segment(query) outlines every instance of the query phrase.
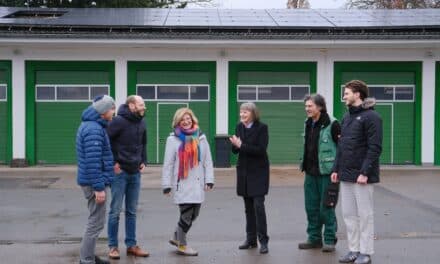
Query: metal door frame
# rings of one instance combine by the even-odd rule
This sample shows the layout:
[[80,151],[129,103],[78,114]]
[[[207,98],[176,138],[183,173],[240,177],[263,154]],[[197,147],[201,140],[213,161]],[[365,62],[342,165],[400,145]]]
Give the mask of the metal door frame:
[[378,103],[375,105],[380,106],[390,106],[391,108],[391,135],[390,144],[391,148],[390,153],[391,153],[390,164],[394,164],[394,104],[392,103]]

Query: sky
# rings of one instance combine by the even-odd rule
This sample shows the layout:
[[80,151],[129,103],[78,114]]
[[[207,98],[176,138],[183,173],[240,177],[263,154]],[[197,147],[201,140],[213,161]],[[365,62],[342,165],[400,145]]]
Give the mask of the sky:
[[[286,7],[287,0],[212,0],[212,3],[207,6],[205,5],[204,7],[212,8],[229,9],[285,9]],[[330,9],[343,8],[346,0],[309,0],[312,9]],[[197,6],[190,6],[191,9]]]

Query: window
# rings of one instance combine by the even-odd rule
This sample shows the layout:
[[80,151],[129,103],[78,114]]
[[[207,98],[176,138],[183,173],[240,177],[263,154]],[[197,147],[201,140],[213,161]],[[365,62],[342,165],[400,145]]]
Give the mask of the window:
[[289,89],[291,89],[291,100],[294,101],[303,101],[306,95],[310,94],[310,90],[309,86],[293,86]]
[[59,86],[61,87],[57,87],[57,100],[88,100],[89,98],[89,87],[79,86]]
[[137,95],[142,96],[144,100],[151,101],[161,100],[162,101],[209,101],[209,85],[205,85],[193,84],[189,85],[171,84],[158,84],[154,85],[148,84],[138,84],[136,88],[137,90]]
[[209,90],[208,86],[190,86],[190,99],[193,100],[204,100],[209,99]]
[[[415,102],[415,85],[368,85],[369,91],[369,97],[375,98],[377,102]],[[341,101],[343,101],[344,86],[342,84],[341,89]]]
[[7,99],[7,88],[6,84],[0,84],[0,101],[6,101]]
[[395,87],[395,100],[398,101],[414,101],[414,86],[398,86],[400,87]]
[[189,98],[188,87],[186,86],[158,86],[157,89],[157,99],[160,100],[165,100],[169,99],[174,100],[188,100]]
[[90,89],[90,99],[92,100],[96,97],[100,95],[106,94],[107,95],[109,94],[108,90],[108,86],[91,86]]
[[38,86],[37,88],[36,95],[37,101],[40,100],[55,100],[55,86]]
[[272,87],[259,87],[258,92],[258,99],[261,100],[289,100],[289,87],[287,86],[276,86]]
[[155,100],[156,98],[155,86],[142,86],[142,85],[137,87],[137,95],[141,96],[144,100]]
[[268,102],[279,101],[279,102],[286,101],[302,101],[306,95],[310,93],[310,85],[237,85],[237,101],[264,101]]
[[257,96],[256,98],[257,92],[256,87],[239,87],[238,92],[238,101],[253,101],[257,100]]
[[393,87],[386,87],[376,86],[373,86],[369,87],[369,97],[374,97],[376,100],[381,101],[392,101],[394,92],[393,91]]
[[96,96],[104,94],[109,95],[109,85],[36,85],[36,101],[55,102],[55,101],[74,102],[81,102],[92,101]]

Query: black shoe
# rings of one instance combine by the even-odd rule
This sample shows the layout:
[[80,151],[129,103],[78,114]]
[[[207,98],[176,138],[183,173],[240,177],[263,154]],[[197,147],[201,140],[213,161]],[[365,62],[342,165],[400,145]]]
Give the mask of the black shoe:
[[260,254],[267,254],[269,252],[268,245],[266,244],[261,244],[260,247]]
[[322,248],[322,252],[334,252],[335,250],[335,245],[333,244],[324,244]]
[[322,248],[323,245],[322,242],[312,242],[308,240],[306,242],[300,243],[298,244],[298,248],[301,249],[317,249]]
[[249,249],[255,248],[257,247],[257,243],[256,241],[254,242],[249,242],[247,239],[243,244],[238,247],[240,250]]
[[107,260],[102,259],[97,256],[95,256],[95,264],[109,264],[111,263]]

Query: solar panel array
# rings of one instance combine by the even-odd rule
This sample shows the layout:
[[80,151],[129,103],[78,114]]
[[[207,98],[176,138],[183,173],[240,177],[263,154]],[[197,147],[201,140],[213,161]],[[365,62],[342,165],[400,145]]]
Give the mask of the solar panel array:
[[[440,9],[387,10],[353,10],[331,9],[326,10],[298,9],[167,9],[140,9],[136,8],[120,9],[103,8],[75,9],[40,9],[8,8],[2,7],[0,11],[0,24],[22,25],[87,26],[113,26],[152,27],[209,27],[232,28],[236,27],[255,28],[332,28],[337,27],[347,28],[370,27],[406,27],[429,26],[440,26]],[[65,11],[63,15],[50,18],[33,18],[28,16],[21,18],[5,18],[18,11],[45,12],[58,11]]]

